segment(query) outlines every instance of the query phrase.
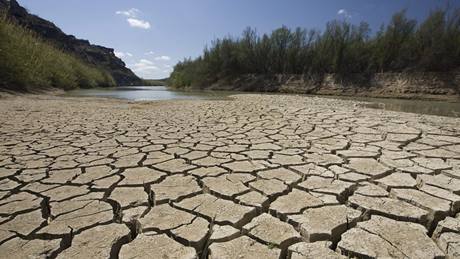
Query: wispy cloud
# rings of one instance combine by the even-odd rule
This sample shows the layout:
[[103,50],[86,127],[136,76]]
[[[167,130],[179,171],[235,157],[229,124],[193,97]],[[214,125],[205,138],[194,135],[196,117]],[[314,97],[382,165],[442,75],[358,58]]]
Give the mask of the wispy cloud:
[[347,19],[351,19],[352,17],[352,15],[345,9],[340,9],[339,11],[338,9],[337,15],[341,16]]
[[164,56],[159,56],[155,58],[155,60],[160,61],[169,61],[172,59],[168,56],[166,56],[162,55]]
[[140,59],[139,64],[151,65],[155,64],[151,61],[146,59]]
[[170,65],[167,64],[163,66],[163,70],[164,68],[163,72],[166,73],[170,74],[173,70],[173,67]]
[[131,8],[131,9],[123,11],[117,11],[116,14],[118,15],[122,15],[124,16],[134,18],[132,17],[137,17],[138,14],[140,14],[140,10],[135,8]]
[[133,55],[132,54],[128,52],[124,52],[114,51],[115,56],[118,56],[116,57],[123,59],[121,58],[129,57],[133,57]]
[[152,62],[152,61],[145,59],[140,59],[139,61],[129,67],[139,76],[143,78],[153,78],[151,77],[161,69]]
[[125,16],[128,23],[131,27],[143,29],[150,29],[152,25],[148,21],[138,18],[139,14],[141,14],[141,10],[134,8],[132,8],[128,10],[116,11],[117,16],[118,15]]
[[153,60],[145,59],[140,59],[135,63],[128,66],[132,69],[132,71],[142,78],[150,79],[155,78],[164,78],[169,76],[173,69],[170,65],[166,64],[162,65],[152,61]]
[[146,55],[153,55],[156,53],[153,51],[149,51],[144,54]]

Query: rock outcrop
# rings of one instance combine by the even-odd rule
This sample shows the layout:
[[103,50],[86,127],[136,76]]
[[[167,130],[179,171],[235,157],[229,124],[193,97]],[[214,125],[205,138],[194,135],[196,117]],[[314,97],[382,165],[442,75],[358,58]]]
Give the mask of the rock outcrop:
[[59,48],[78,57],[85,62],[105,69],[112,75],[118,85],[134,85],[142,83],[141,79],[134,74],[131,70],[126,67],[125,63],[114,54],[114,50],[106,47],[91,44],[90,41],[78,39],[74,36],[65,33],[53,23],[30,13],[15,0],[0,0],[0,12],[5,12],[10,19],[27,28],[33,31],[43,38],[50,42]]

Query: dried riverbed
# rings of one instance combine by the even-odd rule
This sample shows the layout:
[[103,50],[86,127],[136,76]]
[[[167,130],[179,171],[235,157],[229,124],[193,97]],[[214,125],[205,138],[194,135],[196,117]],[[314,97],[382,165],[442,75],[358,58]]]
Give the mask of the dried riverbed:
[[68,98],[49,96],[6,97],[0,101],[0,258],[48,257],[69,258],[207,258],[340,258],[353,257],[436,258],[460,256],[460,119],[388,111],[364,108],[351,101],[299,96],[241,95],[229,100],[205,100],[141,102],[88,98]]

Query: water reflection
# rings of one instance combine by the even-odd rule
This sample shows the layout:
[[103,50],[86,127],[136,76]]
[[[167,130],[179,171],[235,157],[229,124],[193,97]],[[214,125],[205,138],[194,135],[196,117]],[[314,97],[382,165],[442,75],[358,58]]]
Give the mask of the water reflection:
[[102,97],[110,98],[125,99],[137,101],[160,100],[187,99],[226,99],[229,95],[234,94],[234,92],[218,91],[181,91],[168,88],[164,86],[134,86],[132,87],[99,88],[91,89],[78,89],[70,91],[65,94],[67,96]]

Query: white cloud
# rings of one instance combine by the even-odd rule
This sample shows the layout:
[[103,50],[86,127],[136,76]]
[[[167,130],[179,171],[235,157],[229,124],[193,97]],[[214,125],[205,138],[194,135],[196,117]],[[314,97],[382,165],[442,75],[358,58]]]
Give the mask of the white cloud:
[[352,17],[352,15],[345,9],[340,9],[339,11],[338,9],[337,15],[342,16],[347,19],[353,18]]
[[137,63],[142,64],[148,65],[152,65],[155,64],[151,61],[146,59],[142,59]]
[[146,55],[153,55],[156,53],[152,51],[149,51],[144,54]]
[[129,66],[132,70],[132,71],[142,78],[149,79],[165,78],[169,76],[172,71],[172,70],[171,66],[167,65],[160,66],[155,64],[155,63],[150,60],[146,59],[140,59],[139,61],[133,64],[129,65]]
[[116,13],[117,15],[121,15],[132,18],[138,17],[137,16],[140,12],[141,11],[135,8],[131,8],[131,9],[123,11],[117,11]]
[[163,68],[164,68],[163,71],[165,73],[170,73],[174,70],[173,69],[171,65],[164,65]]
[[126,20],[131,27],[145,29],[149,29],[152,27],[151,26],[150,22],[138,18],[138,16],[141,12],[141,11],[135,8],[131,8],[131,9],[123,11],[117,11],[116,13],[117,15],[121,15],[127,17],[127,19]]
[[127,52],[122,52],[114,51],[115,56],[116,56],[121,59],[127,57],[133,57],[133,55],[131,53]]
[[163,56],[165,55],[157,57],[156,56],[155,60],[160,61],[168,61],[172,59],[168,56]]
[[128,18],[127,21],[131,27],[139,28],[144,29],[150,29],[151,27],[150,23],[147,21],[134,18]]
[[115,56],[119,58],[123,58],[125,56],[123,52],[120,52],[114,51]]
[[143,78],[152,78],[152,74],[153,75],[161,69],[155,65],[154,64],[152,61],[145,59],[140,59],[137,63],[130,65],[130,68],[139,76]]

